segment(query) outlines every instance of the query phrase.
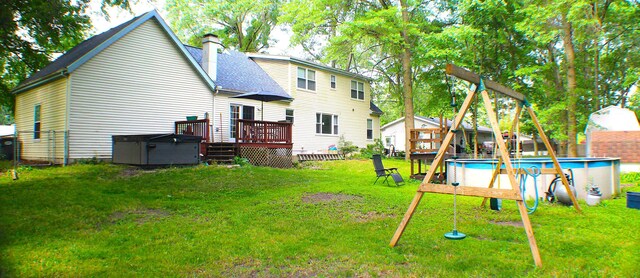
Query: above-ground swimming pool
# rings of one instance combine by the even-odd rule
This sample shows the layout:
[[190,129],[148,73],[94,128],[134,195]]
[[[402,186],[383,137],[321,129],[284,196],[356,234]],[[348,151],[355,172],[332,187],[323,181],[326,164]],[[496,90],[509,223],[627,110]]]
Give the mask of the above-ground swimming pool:
[[[564,172],[568,174],[568,169],[572,169],[578,199],[585,200],[590,184],[598,186],[602,194],[602,198],[607,199],[620,193],[620,158],[557,158]],[[494,169],[497,165],[497,159],[460,159],[456,160],[455,178],[454,174],[454,162],[450,158],[446,161],[447,171],[447,183],[451,184],[454,180],[465,186],[482,187],[488,187]],[[550,184],[556,176],[552,174],[542,174],[535,179],[529,175],[526,181],[526,192],[527,198],[535,198],[534,182],[537,181],[538,195],[542,199]],[[542,169],[553,168],[553,161],[548,157],[534,158],[512,159],[512,165],[516,168],[524,168],[529,170],[535,167]],[[510,189],[511,185],[507,176],[503,174],[494,184],[494,188]]]

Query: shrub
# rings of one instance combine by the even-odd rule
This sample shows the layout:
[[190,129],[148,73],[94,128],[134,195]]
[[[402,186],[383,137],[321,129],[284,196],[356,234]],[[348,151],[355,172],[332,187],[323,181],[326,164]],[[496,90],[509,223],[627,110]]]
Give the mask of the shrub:
[[628,172],[630,173],[625,173],[621,174],[620,178],[620,182],[624,184],[630,183],[635,185],[639,185],[640,183],[640,172]]
[[236,164],[242,167],[246,166],[250,166],[251,165],[248,159],[246,158],[235,156],[234,159],[234,164]]
[[337,146],[339,153],[343,155],[345,158],[350,154],[357,151],[358,147],[354,145],[352,141],[347,141],[344,137],[344,135],[341,135]]
[[101,163],[102,161],[97,158],[95,156],[91,158],[85,158],[79,159],[75,161],[76,164],[85,165],[97,165]]
[[364,158],[372,158],[372,155],[377,154],[385,155],[384,154],[384,146],[381,140],[379,139],[375,139],[373,144],[368,144],[366,148],[361,150],[360,152],[360,156]]

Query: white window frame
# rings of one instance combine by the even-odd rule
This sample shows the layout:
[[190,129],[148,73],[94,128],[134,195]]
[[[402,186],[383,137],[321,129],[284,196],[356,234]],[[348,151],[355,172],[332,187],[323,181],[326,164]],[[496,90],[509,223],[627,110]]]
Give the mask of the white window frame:
[[[319,135],[338,135],[339,129],[339,116],[335,114],[326,113],[322,113],[318,112],[317,114],[316,112],[316,134]],[[327,124],[331,126],[331,132],[329,133],[324,133],[323,131],[323,127]],[[324,116],[328,116],[330,120],[329,124],[322,121],[326,117]]]
[[34,112],[33,133],[33,139],[38,142],[41,138],[42,128],[42,120],[41,122],[42,115],[42,111],[41,104],[38,104],[34,105]]
[[372,140],[374,139],[373,128],[373,119],[367,119],[367,140]]
[[[350,95],[352,99],[363,100],[365,99],[364,84],[365,83],[355,80],[351,80],[351,86]],[[355,96],[354,98],[354,94],[355,92]]]
[[[317,84],[316,81],[316,71],[301,67],[298,67],[297,70],[297,85],[296,85],[298,89],[300,89],[312,91],[316,91]],[[304,82],[304,86],[301,86],[300,82]],[[301,70],[302,72],[302,77],[301,74]]]
[[334,75],[330,75],[330,88],[334,90],[336,89],[337,85],[337,77]]
[[255,107],[250,105],[245,105],[233,103],[230,103],[229,106],[229,136],[230,140],[235,142],[236,138],[235,137],[235,121],[233,109],[234,107],[238,107],[238,114],[237,119],[245,119],[244,116],[244,110],[245,108],[250,109],[248,108],[253,109],[253,114],[254,120],[256,115],[255,114]]
[[[285,109],[285,120],[291,123],[294,123],[295,117],[295,113],[293,109]],[[289,114],[290,111],[290,116]]]

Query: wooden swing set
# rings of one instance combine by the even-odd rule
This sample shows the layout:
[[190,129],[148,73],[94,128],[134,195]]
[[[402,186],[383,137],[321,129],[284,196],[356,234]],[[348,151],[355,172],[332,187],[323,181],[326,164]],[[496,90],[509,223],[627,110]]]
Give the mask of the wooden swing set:
[[[567,192],[571,192],[568,181],[564,174],[553,149],[540,124],[530,104],[526,99],[524,95],[498,83],[490,80],[483,80],[481,76],[449,63],[446,67],[446,73],[477,85],[476,91],[469,91],[455,118],[454,122],[445,137],[430,167],[391,241],[389,246],[394,247],[398,242],[421,200],[424,193],[455,194],[469,196],[484,197],[482,204],[483,207],[489,198],[515,200],[523,223],[535,264],[538,267],[542,266],[542,262],[522,194],[518,182],[518,176],[524,172],[524,168],[515,168],[512,164],[507,146],[503,140],[495,140],[498,146],[499,158],[491,179],[487,188],[475,187],[454,184],[454,186],[434,183],[433,179],[437,167],[444,159],[447,148],[451,143],[459,126],[476,95],[478,91],[482,97],[495,138],[503,138],[487,89],[507,96],[519,102],[509,135],[511,139],[514,128],[518,123],[523,108],[527,111],[543,142],[553,162],[554,168],[542,169],[542,174],[555,174],[560,177]],[[496,178],[501,174],[506,174],[511,185],[510,189],[493,188]],[[573,194],[568,194],[576,210],[582,212]]]

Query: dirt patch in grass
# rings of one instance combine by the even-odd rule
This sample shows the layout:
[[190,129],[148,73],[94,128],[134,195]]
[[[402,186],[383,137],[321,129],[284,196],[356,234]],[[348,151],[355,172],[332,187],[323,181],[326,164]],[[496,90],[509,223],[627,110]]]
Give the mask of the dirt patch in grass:
[[522,222],[514,221],[491,221],[492,224],[503,226],[520,227],[524,227]]
[[171,213],[167,211],[162,209],[156,209],[146,208],[144,209],[139,209],[128,211],[120,211],[112,213],[109,217],[108,223],[112,224],[116,224],[122,221],[125,221],[129,219],[133,220],[137,224],[141,225],[148,222],[168,217]]
[[352,214],[357,222],[362,223],[372,221],[379,220],[387,218],[392,218],[396,216],[392,214],[388,214],[372,211],[367,212],[365,213],[359,212],[355,211],[357,212],[351,212],[351,216]]
[[296,165],[298,165],[297,167],[301,169],[316,170],[326,170],[330,169],[324,164],[318,161],[304,161],[306,162],[301,162]]
[[317,193],[313,194],[309,194],[302,197],[302,201],[306,203],[314,203],[335,202],[340,202],[356,200],[361,200],[362,198],[361,196],[344,194],[334,193]]

